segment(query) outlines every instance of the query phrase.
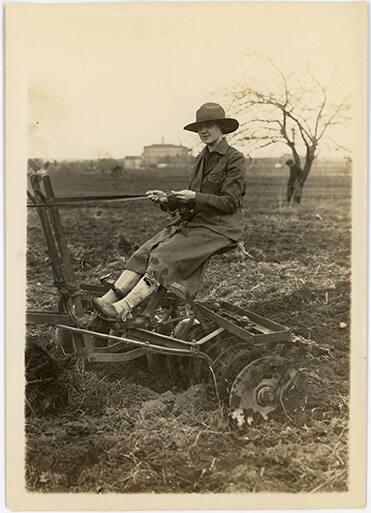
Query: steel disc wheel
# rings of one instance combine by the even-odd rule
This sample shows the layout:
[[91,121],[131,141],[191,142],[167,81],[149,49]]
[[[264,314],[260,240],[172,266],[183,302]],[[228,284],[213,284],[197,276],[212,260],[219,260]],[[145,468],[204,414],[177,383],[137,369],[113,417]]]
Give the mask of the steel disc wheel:
[[253,424],[262,419],[266,420],[271,413],[281,404],[283,392],[287,389],[294,379],[296,372],[289,361],[275,355],[268,355],[257,359],[244,366],[236,376],[229,390],[229,406],[231,419],[240,427]]
[[74,351],[72,332],[62,328],[58,327],[55,330],[55,335],[54,339],[57,346],[61,348],[63,354],[72,354]]
[[215,339],[207,343],[203,349],[205,352],[213,362],[217,359],[222,352],[231,347],[239,341],[235,336],[223,333],[218,335]]
[[241,342],[237,339],[234,344],[230,345],[220,353],[213,363],[215,370],[215,372],[218,382],[221,382],[224,378],[225,374],[228,373],[228,369],[231,364],[234,360],[247,352],[247,348],[246,343]]
[[[201,346],[201,351],[207,355],[213,363],[213,368],[216,369],[216,362],[218,362],[222,353],[231,354],[232,348],[240,341],[236,337],[227,335],[223,333],[215,338],[208,342],[203,346]],[[192,375],[192,381],[197,382],[201,380],[206,380],[210,379],[210,371],[205,361],[201,359],[192,359],[190,364]]]
[[42,344],[34,340],[27,340],[25,355],[25,375],[26,381],[25,386],[26,414],[50,413],[62,405],[68,400],[68,390],[64,384],[60,379],[61,372],[61,368],[58,362]]
[[260,349],[250,349],[246,348],[246,345],[241,344],[237,344],[230,354],[226,353],[224,362],[219,362],[217,370],[219,392],[222,399],[228,403],[230,390],[235,379],[242,369],[255,360],[263,356],[263,351]]

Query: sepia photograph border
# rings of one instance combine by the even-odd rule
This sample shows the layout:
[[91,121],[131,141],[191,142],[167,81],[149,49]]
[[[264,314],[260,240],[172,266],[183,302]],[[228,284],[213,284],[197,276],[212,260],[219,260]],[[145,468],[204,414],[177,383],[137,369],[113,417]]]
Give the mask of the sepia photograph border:
[[[352,150],[352,284],[351,307],[351,371],[349,465],[349,488],[348,492],[309,494],[305,493],[177,494],[132,494],[36,493],[26,491],[24,472],[25,452],[24,414],[24,376],[26,243],[27,137],[27,47],[23,35],[30,24],[38,22],[41,11],[50,9],[50,5],[10,4],[6,5],[6,91],[5,95],[6,117],[5,237],[6,271],[6,346],[5,350],[6,400],[6,506],[15,511],[96,510],[167,510],[282,509],[321,508],[338,509],[363,507],[366,499],[366,385],[367,351],[367,182],[368,123],[367,114],[367,32],[368,4],[360,2],[353,5],[359,24],[354,30],[360,42],[359,54],[354,57],[354,70],[349,79],[353,95],[352,140],[348,142]],[[117,4],[92,4],[88,7],[99,17],[102,9],[115,11]],[[66,5],[57,7],[64,10],[74,9],[74,15],[79,16],[88,6]],[[315,9],[318,4],[308,3],[307,9]],[[167,3],[168,9],[172,9],[172,3]],[[282,10],[288,4],[282,3]]]

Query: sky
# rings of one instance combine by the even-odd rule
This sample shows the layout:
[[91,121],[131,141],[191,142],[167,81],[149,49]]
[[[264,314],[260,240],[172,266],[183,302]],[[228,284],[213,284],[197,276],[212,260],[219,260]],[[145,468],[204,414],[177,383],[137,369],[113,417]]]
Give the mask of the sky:
[[[144,145],[162,142],[187,145],[196,151],[199,147],[198,135],[183,131],[183,126],[195,120],[195,112],[203,102],[213,101],[229,106],[225,95],[232,85],[248,79],[262,82],[272,80],[258,63],[251,61],[246,52],[260,52],[289,72],[299,71],[309,65],[318,79],[326,81],[336,67],[332,93],[336,99],[352,93],[352,77],[359,66],[360,18],[357,8],[350,4],[195,4],[186,2],[181,4],[131,4],[50,6],[40,11],[34,5],[27,29],[28,121],[29,155],[45,158],[68,159],[107,157],[120,158],[126,155],[140,155]],[[346,130],[335,134],[341,144],[346,143]],[[282,148],[260,152],[261,156],[282,152]]]

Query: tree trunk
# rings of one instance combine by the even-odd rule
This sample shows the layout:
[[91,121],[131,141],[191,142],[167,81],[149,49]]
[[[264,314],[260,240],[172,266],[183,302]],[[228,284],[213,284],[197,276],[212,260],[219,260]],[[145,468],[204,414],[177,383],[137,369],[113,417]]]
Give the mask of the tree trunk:
[[[294,190],[292,198],[293,202],[300,205],[303,192],[304,185],[307,179],[312,167],[315,157],[315,147],[308,147],[307,149],[304,166],[303,170],[299,165],[302,172],[302,177],[297,178],[294,186]],[[295,150],[296,155],[295,155],[293,150],[293,154],[296,162],[296,157],[297,154]]]
[[294,186],[294,190],[292,199],[294,203],[299,204],[301,203],[301,200],[303,189],[304,184],[302,180],[297,179]]
[[303,184],[304,184],[311,170],[315,157],[315,148],[309,148],[306,153],[305,164],[304,163],[303,176]]
[[294,143],[289,143],[291,144],[288,144],[291,150],[293,156],[293,160],[294,160],[296,166],[301,167],[301,162],[300,157],[297,151]]

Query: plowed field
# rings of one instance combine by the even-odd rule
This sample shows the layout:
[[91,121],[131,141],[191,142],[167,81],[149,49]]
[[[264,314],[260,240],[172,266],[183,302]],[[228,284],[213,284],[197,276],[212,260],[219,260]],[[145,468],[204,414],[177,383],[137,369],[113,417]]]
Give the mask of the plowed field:
[[[203,383],[189,388],[169,377],[151,375],[143,361],[127,364],[91,365],[82,370],[71,359],[64,360],[53,339],[54,329],[38,326],[28,327],[28,339],[42,343],[56,357],[60,371],[60,397],[54,404],[37,403],[37,386],[42,396],[42,384],[35,384],[35,401],[26,418],[27,447],[26,472],[28,489],[42,492],[245,492],[266,491],[307,492],[342,491],[347,490],[350,297],[350,246],[351,230],[350,207],[350,178],[341,176],[314,176],[308,179],[301,207],[289,208],[284,201],[285,177],[249,176],[244,208],[246,223],[244,241],[251,258],[234,252],[212,258],[199,297],[212,301],[220,298],[254,311],[291,328],[295,335],[318,344],[323,350],[299,350],[300,368],[295,389],[295,400],[287,411],[241,433],[231,429],[209,386]],[[78,279],[93,283],[109,271],[120,272],[128,255],[166,223],[166,215],[148,201],[139,201],[108,207],[61,209],[63,222]],[[168,190],[185,187],[186,179],[164,170],[160,172],[136,172],[121,178],[76,175],[52,177],[57,194],[140,193],[151,188]],[[28,227],[28,308],[55,310],[58,299],[54,289],[43,236],[36,211],[30,209]]]

